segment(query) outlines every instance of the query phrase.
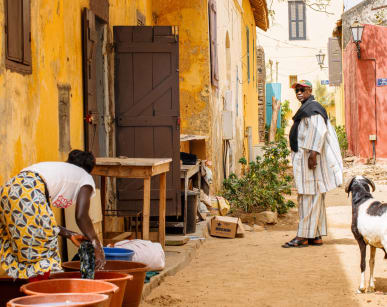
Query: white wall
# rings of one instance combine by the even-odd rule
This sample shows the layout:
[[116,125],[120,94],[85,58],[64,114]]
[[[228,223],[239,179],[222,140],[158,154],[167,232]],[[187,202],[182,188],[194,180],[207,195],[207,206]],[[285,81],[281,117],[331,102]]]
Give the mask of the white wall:
[[[218,54],[219,76],[219,87],[216,96],[214,108],[215,113],[220,115],[213,118],[221,119],[222,111],[226,109],[225,102],[227,92],[231,92],[231,107],[228,108],[233,112],[232,122],[228,123],[234,130],[233,132],[234,136],[230,143],[231,147],[230,164],[229,170],[236,173],[239,166],[238,161],[243,153],[243,116],[242,85],[238,83],[241,78],[242,72],[241,60],[242,56],[241,51],[242,46],[241,39],[241,8],[232,0],[217,0],[217,42]],[[218,123],[215,128],[217,131],[217,137],[222,138],[222,125]],[[222,148],[219,148],[219,156],[222,152]],[[228,37],[228,41],[226,44],[226,37]],[[225,48],[228,44],[229,48]]]
[[[321,70],[318,64],[315,56],[320,49],[326,54],[325,63],[326,67],[328,62],[327,50],[328,38],[332,36],[332,32],[336,25],[336,21],[340,19],[343,11],[343,0],[332,0],[328,10],[332,15],[314,11],[306,6],[306,40],[289,40],[288,11],[288,5],[287,1],[274,0],[272,8],[275,12],[275,17],[270,19],[271,25],[267,33],[257,29],[257,41],[265,50],[266,64],[271,59],[273,62],[273,81],[276,82],[275,73],[275,62],[279,62],[278,82],[282,84],[282,101],[289,100],[293,113],[298,109],[299,103],[295,97],[294,90],[289,88],[289,75],[297,75],[299,80],[305,79],[310,81],[314,84],[318,80],[329,80],[328,69]],[[268,77],[271,70],[267,69]],[[332,87],[331,91],[336,90]]]

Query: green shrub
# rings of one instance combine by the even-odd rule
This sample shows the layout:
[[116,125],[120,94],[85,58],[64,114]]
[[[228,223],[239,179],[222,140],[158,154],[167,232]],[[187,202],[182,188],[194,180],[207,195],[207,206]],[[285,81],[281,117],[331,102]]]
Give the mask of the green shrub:
[[345,126],[342,126],[338,125],[340,126],[335,126],[335,128],[339,144],[341,152],[342,157],[345,158],[347,152],[348,146],[348,142],[346,133]]
[[[222,194],[234,207],[242,208],[247,213],[255,212],[269,209],[280,214],[286,213],[288,209],[295,206],[293,202],[285,199],[284,195],[291,195],[291,185],[292,177],[286,173],[289,163],[288,159],[289,151],[286,140],[282,139],[277,143],[273,143],[269,144],[264,147],[264,153],[263,157],[257,157],[256,161],[249,163],[247,170],[245,175],[239,178],[233,173],[228,178],[224,180]],[[243,158],[238,161],[245,166],[248,162]]]

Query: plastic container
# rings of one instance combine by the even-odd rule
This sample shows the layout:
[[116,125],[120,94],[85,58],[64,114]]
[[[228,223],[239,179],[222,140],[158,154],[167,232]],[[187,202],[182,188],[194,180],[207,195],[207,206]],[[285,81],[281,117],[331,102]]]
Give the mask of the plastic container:
[[120,248],[116,248],[104,247],[104,251],[106,260],[116,260],[131,261],[133,257],[134,253],[134,251],[129,249]]
[[28,295],[35,295],[68,293],[74,293],[101,294],[105,294],[109,296],[108,302],[107,306],[110,306],[111,299],[113,294],[118,292],[119,288],[115,285],[111,283],[103,281],[98,280],[78,279],[54,279],[48,280],[38,281],[26,284],[21,286],[20,290],[24,293]]
[[[121,307],[123,300],[127,283],[128,280],[132,280],[133,276],[125,273],[101,271],[96,271],[94,279],[112,283],[119,287],[119,291],[117,293],[113,294],[110,305],[112,307]],[[81,277],[81,272],[61,272],[59,273],[53,273],[50,275],[50,279],[67,279],[71,278],[80,279]]]
[[58,306],[62,307],[67,306],[76,307],[80,306],[97,307],[109,307],[108,303],[109,296],[102,294],[51,294],[47,295],[36,295],[32,296],[15,298],[7,303],[6,307],[25,307],[29,306],[33,307],[42,306]]
[[[136,307],[140,305],[141,299],[144,282],[146,273],[148,269],[146,265],[142,263],[130,261],[119,261],[107,260],[104,269],[106,271],[119,272],[129,274],[133,276],[133,280],[128,280],[126,288],[123,302],[122,307]],[[65,271],[80,271],[80,261],[63,262],[62,265]]]

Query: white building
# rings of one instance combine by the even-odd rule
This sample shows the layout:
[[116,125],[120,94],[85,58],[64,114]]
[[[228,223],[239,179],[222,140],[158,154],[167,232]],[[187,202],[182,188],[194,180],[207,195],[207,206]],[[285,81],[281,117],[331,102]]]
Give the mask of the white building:
[[[308,6],[302,0],[292,1],[287,1],[273,0],[272,7],[268,9],[274,12],[269,30],[265,32],[258,30],[257,37],[257,43],[264,48],[265,52],[266,64],[268,77],[266,82],[276,82],[281,83],[281,101],[289,100],[293,113],[298,109],[299,103],[296,98],[294,92],[290,87],[293,82],[305,79],[311,81],[314,85],[318,82],[329,80],[328,63],[328,52],[327,47],[329,38],[332,37],[332,33],[343,11],[343,0],[333,0],[327,8],[327,13],[317,11]],[[341,86],[330,86],[328,90],[337,93],[335,102],[336,106],[335,114],[338,124],[343,124],[344,115],[342,104]],[[320,50],[326,55],[324,64],[322,70],[317,62],[316,57]],[[268,61],[272,60],[272,73]]]

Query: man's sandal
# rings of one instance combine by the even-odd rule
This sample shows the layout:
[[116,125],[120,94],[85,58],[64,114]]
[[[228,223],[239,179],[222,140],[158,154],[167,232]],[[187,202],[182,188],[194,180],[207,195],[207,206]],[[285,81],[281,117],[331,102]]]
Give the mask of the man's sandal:
[[282,245],[283,248],[295,248],[308,247],[309,245],[308,239],[303,239],[299,240],[296,238],[295,238],[290,241]]
[[309,245],[318,246],[324,245],[323,244],[322,238],[323,237],[319,236],[317,237],[316,237],[312,239],[308,239],[308,241]]

